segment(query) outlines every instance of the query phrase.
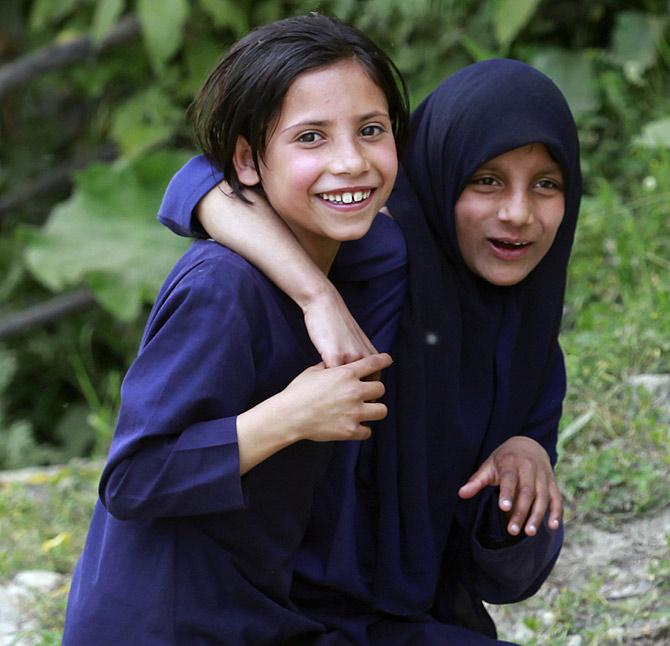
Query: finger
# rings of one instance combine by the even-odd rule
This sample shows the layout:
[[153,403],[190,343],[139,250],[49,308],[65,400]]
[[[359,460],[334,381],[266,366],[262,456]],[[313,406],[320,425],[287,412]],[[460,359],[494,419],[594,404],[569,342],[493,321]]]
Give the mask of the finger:
[[326,367],[331,368],[348,364],[357,361],[365,356],[362,352],[344,352],[332,353],[325,352],[321,355]]
[[372,434],[371,428],[366,426],[362,425],[360,427],[359,436],[356,438],[360,440],[365,440],[370,438]]
[[518,487],[517,494],[512,507],[508,529],[509,533],[515,536],[519,534],[526,521],[530,509],[535,499],[535,487],[527,484],[523,484]]
[[495,484],[495,474],[491,460],[487,459],[469,479],[467,483],[460,488],[458,493],[459,497],[466,499],[472,498],[487,486]]
[[387,409],[386,405],[379,403],[364,403],[362,409],[361,420],[370,421],[374,421],[384,419],[387,414]]
[[336,367],[353,363],[365,357],[378,354],[378,350],[361,331],[361,335],[351,341],[349,348],[340,349],[336,352],[331,352],[324,350],[321,355],[327,367]]
[[471,481],[467,483],[460,488],[458,492],[459,497],[465,499],[469,499],[473,497],[478,494],[481,490],[485,488],[486,484],[481,480],[477,480],[475,481]]
[[358,425],[350,434],[348,437],[344,438],[346,441],[361,440],[366,440],[370,438],[372,433],[370,427],[363,425]]
[[536,471],[533,463],[526,463],[524,462],[515,473],[517,480],[517,484],[509,519],[508,526],[509,533],[515,536],[520,533],[536,495]]
[[516,494],[516,490],[518,485],[518,475],[516,469],[506,468],[501,472],[499,485],[500,489],[499,498],[499,508],[503,511],[508,512],[512,509]]
[[361,379],[386,368],[392,364],[392,360],[389,354],[383,353],[378,353],[358,360],[343,367],[353,371],[354,376]]
[[529,536],[534,536],[536,535],[545,515],[549,501],[548,491],[546,486],[539,486],[536,492],[536,496],[525,525],[525,533]]
[[549,486],[549,493],[550,501],[549,506],[550,510],[549,515],[548,525],[551,530],[556,530],[559,528],[562,521],[563,511],[563,498],[552,476],[552,478]]
[[361,398],[365,401],[372,402],[384,396],[385,392],[385,385],[380,381],[365,381],[361,383]]
[[381,371],[377,371],[361,379],[363,381],[379,381],[381,378]]

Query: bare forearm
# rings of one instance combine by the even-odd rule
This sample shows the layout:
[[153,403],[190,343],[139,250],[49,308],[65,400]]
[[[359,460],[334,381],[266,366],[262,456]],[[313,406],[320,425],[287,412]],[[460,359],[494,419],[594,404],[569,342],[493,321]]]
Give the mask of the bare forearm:
[[301,438],[291,421],[290,411],[287,412],[282,392],[237,416],[237,435],[241,476],[277,452]]
[[303,309],[317,301],[331,296],[335,289],[327,278],[311,259],[295,238],[289,228],[274,212],[264,199],[249,192],[253,205],[249,205],[234,197],[228,197],[228,188],[225,182],[205,196],[198,206],[197,214],[204,228],[213,239],[231,248],[255,265]]

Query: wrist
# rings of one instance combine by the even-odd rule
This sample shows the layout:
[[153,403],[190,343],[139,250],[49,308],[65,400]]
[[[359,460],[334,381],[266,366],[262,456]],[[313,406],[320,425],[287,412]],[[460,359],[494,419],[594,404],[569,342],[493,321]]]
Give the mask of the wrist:
[[302,283],[299,291],[295,292],[294,299],[305,315],[308,310],[321,307],[332,307],[336,305],[341,301],[341,297],[338,291],[325,275],[319,272],[320,276],[315,277]]
[[283,402],[282,391],[237,416],[238,443],[253,444],[258,448],[266,451],[270,454],[278,451],[302,439],[299,427],[295,422],[291,409]]

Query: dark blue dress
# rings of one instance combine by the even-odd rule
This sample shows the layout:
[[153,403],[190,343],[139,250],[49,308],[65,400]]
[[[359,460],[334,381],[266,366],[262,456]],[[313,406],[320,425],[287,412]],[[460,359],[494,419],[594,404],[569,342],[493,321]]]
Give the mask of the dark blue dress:
[[[414,461],[415,453],[398,454],[400,443],[422,437],[411,428],[398,430],[396,405],[399,365],[385,371],[389,417],[376,427],[372,441],[334,444],[325,475],[317,489],[304,540],[297,554],[291,598],[303,613],[327,627],[338,643],[366,644],[454,644],[473,645],[499,643],[482,633],[496,631],[481,605],[482,598],[495,603],[509,603],[532,595],[546,578],[560,550],[563,532],[550,532],[543,526],[535,539],[509,540],[493,489],[466,504],[460,504],[452,493],[447,502],[459,513],[448,534],[448,543],[441,562],[429,568],[430,578],[418,568],[413,574],[404,570],[403,553],[415,558],[422,542],[430,546],[431,538],[422,524],[426,522],[425,503],[432,493],[426,490],[426,472]],[[363,240],[343,245],[330,274],[364,329],[383,330],[383,334],[371,337],[379,349],[388,349],[397,318],[398,298],[402,299],[405,287],[405,247],[395,223],[385,219],[383,229],[377,225]],[[181,235],[205,235],[190,214],[199,200],[222,177],[200,156],[185,166],[171,181],[158,217],[162,223]],[[522,423],[552,452],[565,384],[563,363],[559,350],[555,356],[534,408]],[[400,569],[406,599],[401,599],[385,582]],[[459,459],[460,451],[455,445],[448,465]],[[418,521],[415,527],[404,525],[406,518]],[[388,518],[393,518],[396,526],[389,531]],[[399,539],[415,536],[414,543]],[[495,449],[495,438],[486,439]],[[400,558],[389,562],[389,553]],[[444,419],[446,436],[450,423]],[[407,478],[416,484],[408,488]]]
[[[295,558],[311,513],[315,487],[323,477],[333,444],[301,441],[273,455],[240,478],[235,416],[283,389],[298,373],[320,360],[307,336],[301,310],[244,259],[212,241],[197,241],[175,266],[156,299],[138,354],[123,383],[120,414],[86,544],[72,581],[64,638],[64,645],[128,646],[220,644],[338,643],[337,637],[294,607],[290,594]],[[382,346],[389,343],[402,295],[402,279],[395,276],[391,290],[384,286],[386,309],[369,311],[369,332]],[[377,238],[388,239],[392,251],[385,260],[383,251],[376,256],[388,275],[405,271],[394,245],[404,245],[393,222],[380,215],[374,226]]]

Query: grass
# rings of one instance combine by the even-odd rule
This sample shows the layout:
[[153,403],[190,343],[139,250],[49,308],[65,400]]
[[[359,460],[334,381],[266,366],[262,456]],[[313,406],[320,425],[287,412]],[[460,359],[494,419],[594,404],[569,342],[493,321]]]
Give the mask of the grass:
[[[638,644],[667,643],[662,640],[670,636],[670,626],[668,619],[670,612],[670,561],[665,557],[657,557],[650,560],[649,565],[642,574],[643,591],[621,598],[609,598],[605,593],[609,572],[590,571],[582,585],[564,585],[547,593],[542,593],[521,604],[505,607],[503,611],[521,618],[526,630],[525,646],[563,646],[574,643],[583,646],[599,646],[603,644]],[[670,548],[670,534],[666,538]]]
[[[33,476],[22,482],[0,483],[0,582],[8,582],[16,573],[26,570],[49,570],[69,576],[73,570],[81,550],[97,493],[96,489],[100,468],[99,464],[74,464],[43,475]],[[36,635],[41,646],[60,645],[65,606],[69,587],[68,583],[48,593],[35,594],[25,608],[36,621],[39,628]]]
[[630,378],[643,373],[670,374],[670,195],[660,177],[670,173],[669,155],[649,156],[647,177],[631,189],[631,194],[625,202],[611,185],[603,180],[597,182],[595,195],[584,200],[571,266],[562,343],[566,358],[569,386],[562,426],[560,472],[570,509],[578,519],[588,519],[608,525],[635,514],[652,511],[670,504],[670,411],[648,393],[631,388]]

